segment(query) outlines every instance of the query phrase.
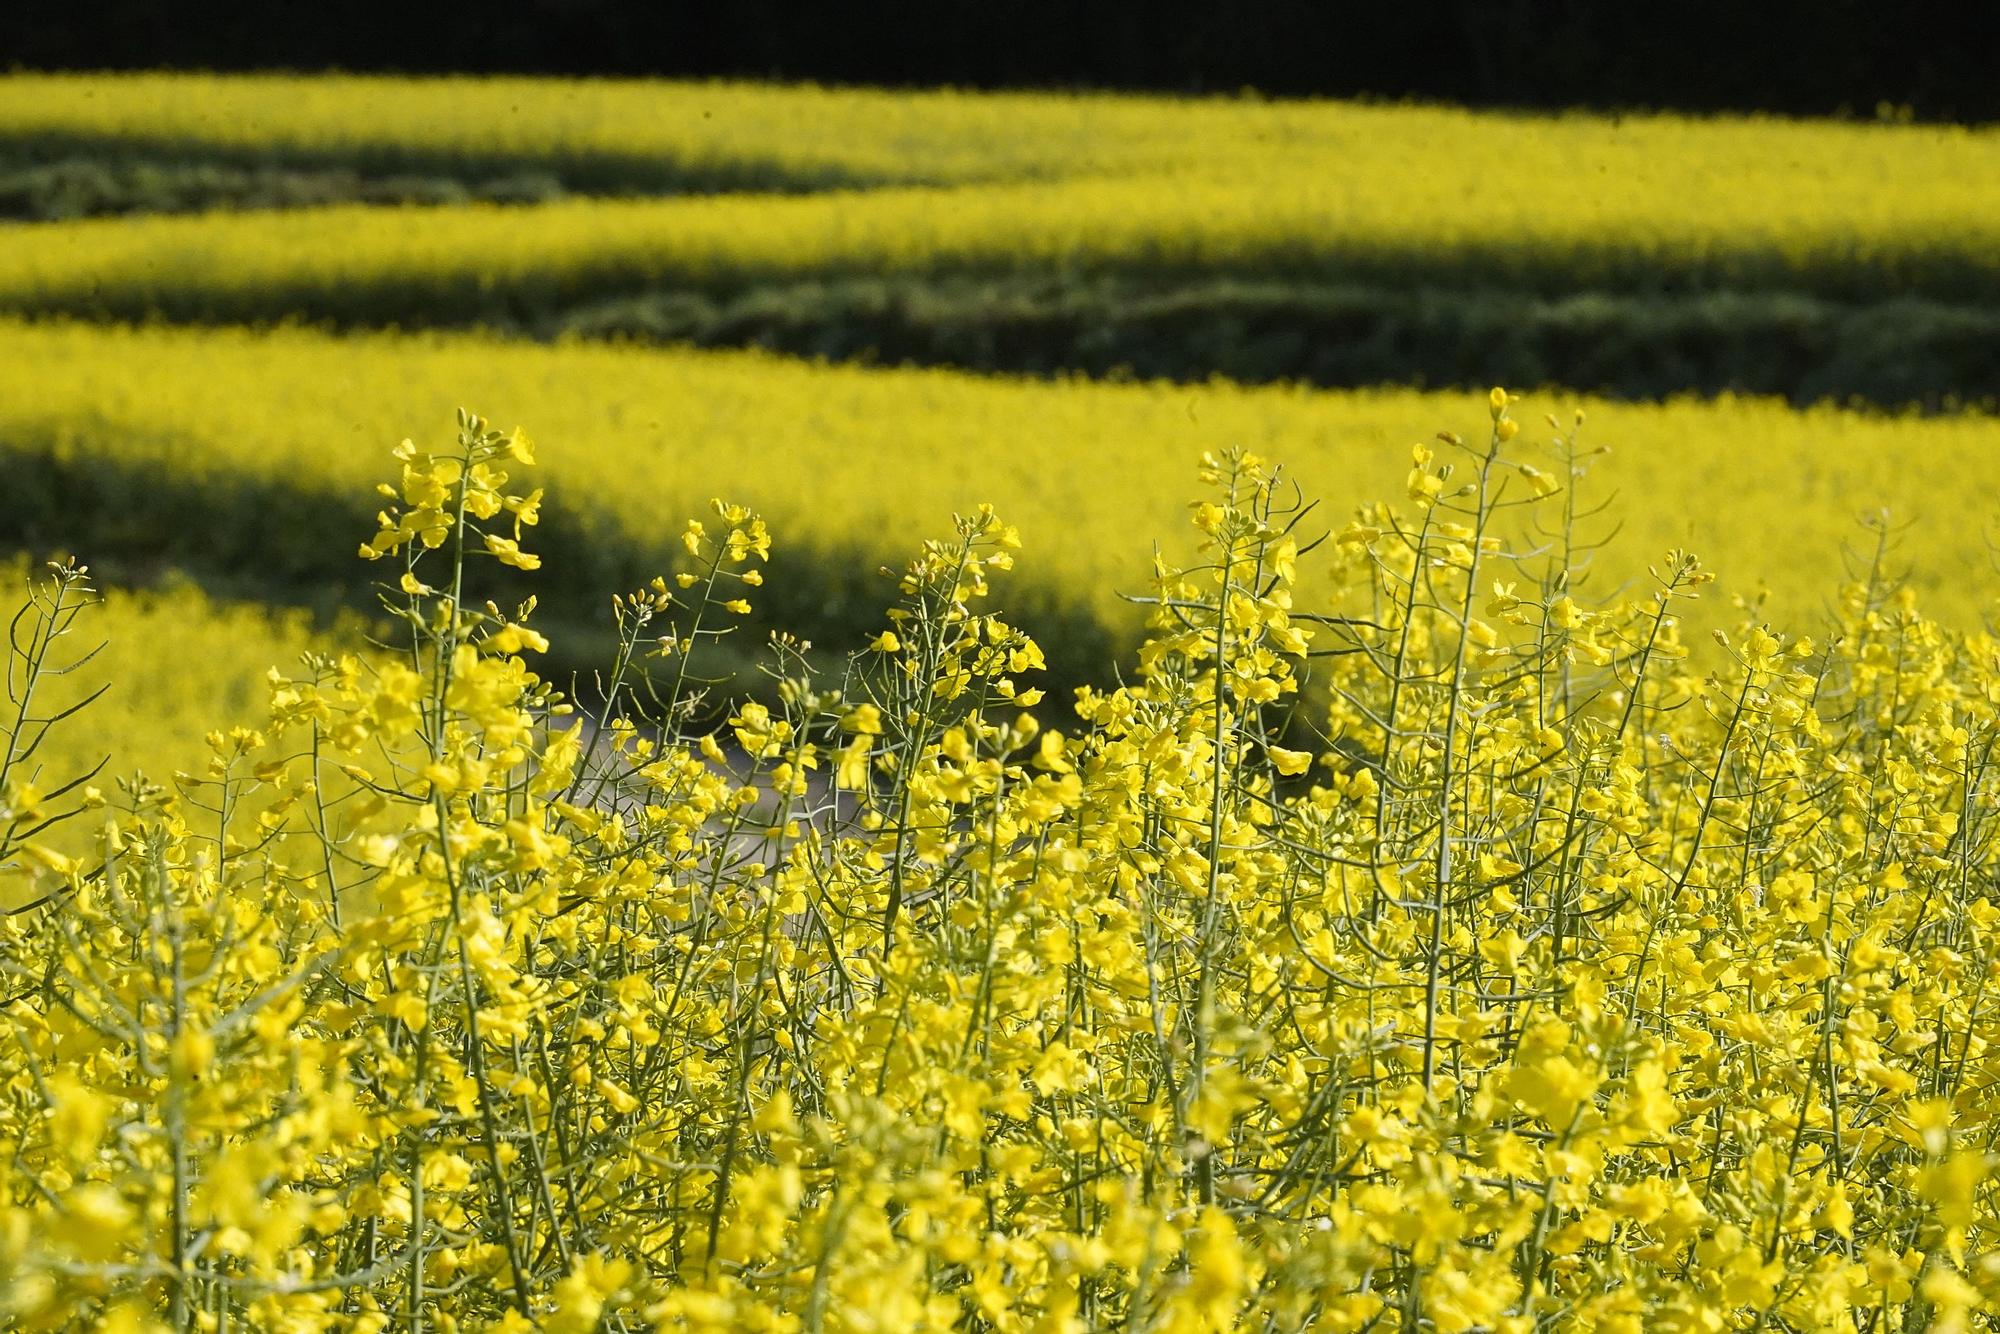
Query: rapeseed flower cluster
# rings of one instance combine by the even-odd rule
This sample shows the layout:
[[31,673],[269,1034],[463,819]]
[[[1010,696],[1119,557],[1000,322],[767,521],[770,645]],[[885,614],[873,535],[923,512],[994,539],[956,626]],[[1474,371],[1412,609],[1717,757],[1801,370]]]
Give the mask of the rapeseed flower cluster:
[[[136,781],[86,797],[95,850],[74,860],[45,851],[18,789],[0,853],[37,905],[0,919],[0,1124],[10,1148],[0,1219],[0,1302],[15,1329],[1016,1331],[1966,1329],[1994,1314],[1995,841],[2000,642],[1945,632],[1881,577],[1844,593],[1835,634],[1806,642],[1749,619],[1700,660],[1683,645],[1680,618],[1710,577],[1679,551],[1622,601],[1585,597],[1575,433],[1558,431],[1554,464],[1528,460],[1509,394],[1494,390],[1485,438],[1417,447],[1404,500],[1324,533],[1282,471],[1240,450],[1205,460],[1194,564],[1157,563],[1146,642],[1126,678],[1055,708],[1034,686],[1041,648],[992,609],[1020,540],[985,509],[917,553],[871,646],[829,667],[801,640],[774,638],[762,701],[712,704],[698,658],[757,595],[772,536],[749,510],[723,503],[683,530],[687,562],[616,602],[619,648],[586,708],[530,668],[532,609],[478,601],[485,559],[531,570],[537,494],[518,485],[528,446],[468,416],[452,451],[405,449],[370,555],[408,643],[386,658],[316,657],[274,681],[268,723],[211,735],[209,768],[170,791]],[[1531,506],[1551,536],[1532,551],[1508,545],[1498,516]],[[1328,594],[1296,597],[1303,570],[1332,566]]]

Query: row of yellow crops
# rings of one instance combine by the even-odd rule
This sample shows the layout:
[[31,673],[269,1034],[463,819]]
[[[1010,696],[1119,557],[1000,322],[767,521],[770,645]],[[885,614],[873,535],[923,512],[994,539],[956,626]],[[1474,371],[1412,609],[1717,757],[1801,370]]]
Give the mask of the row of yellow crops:
[[1423,281],[1531,289],[1785,287],[1856,298],[1920,292],[1956,298],[2000,287],[2000,169],[1972,154],[1932,181],[1875,183],[1769,173],[1759,178],[1675,181],[1669,191],[1603,189],[1596,174],[1553,174],[1545,182],[1505,161],[1394,176],[1382,162],[1258,169],[945,188],[914,187],[793,197],[729,196],[633,201],[576,200],[535,207],[364,208],[80,222],[14,229],[0,252],[0,308],[231,321],[308,317],[374,324],[459,321],[650,288],[713,288],[825,276],[1024,272],[1298,277],[1326,281]]
[[377,323],[454,320],[648,286],[725,285],[787,277],[977,270],[1285,275],[1543,288],[1774,285],[1880,298],[1917,290],[1958,298],[2000,280],[2000,134],[1951,128],[1669,118],[1522,117],[1420,108],[1059,96],[898,95],[716,84],[18,76],[0,81],[0,154],[98,153],[456,171],[541,168],[588,189],[878,187],[784,200],[762,196],[641,201],[577,201],[531,209],[309,209],[296,215],[64,224],[11,233],[0,253],[0,307],[233,320],[305,315]]
[[1210,154],[1229,154],[1260,143],[1322,139],[1342,128],[1320,108],[1097,97],[896,93],[747,84],[597,80],[226,77],[160,74],[122,77],[20,75],[0,81],[0,141],[31,150],[108,150],[228,160],[449,170],[539,169],[606,189],[647,190],[691,179],[819,186],[838,183],[953,182],[1124,170],[1181,162],[1199,144]]
[[[761,507],[789,548],[838,555],[815,578],[852,579],[984,501],[1017,522],[1033,553],[1020,582],[1104,622],[1124,615],[1119,596],[1144,584],[1154,538],[1179,532],[1187,477],[1202,451],[1239,444],[1281,461],[1336,510],[1400,490],[1413,442],[1438,425],[1476,425],[1483,410],[1474,396],[1454,393],[1005,381],[946,372],[816,366],[758,354],[676,352],[590,344],[528,345],[459,335],[334,337],[296,329],[265,333],[0,324],[0,439],[11,453],[13,508],[60,515],[66,506],[98,506],[72,545],[125,541],[315,578],[328,577],[321,555],[348,545],[353,507],[384,446],[408,434],[444,433],[461,403],[507,422],[533,423],[552,482],[552,517],[591,552],[647,561],[672,548],[676,522],[719,491]],[[1847,546],[1867,546],[1861,509],[1886,509],[1898,526],[1899,556],[1931,608],[1965,625],[1982,613],[1992,568],[1985,519],[2000,501],[1991,418],[1888,416],[1743,399],[1638,405],[1544,397],[1526,418],[1587,408],[1586,441],[1611,447],[1581,491],[1586,501],[1623,493],[1617,538],[1596,577],[1606,590],[1677,544],[1699,548],[1746,593],[1767,582],[1781,619],[1812,622]],[[877,616],[874,591],[833,619]],[[266,521],[279,503],[299,511],[279,532]],[[0,515],[17,532],[34,522],[0,502]],[[329,498],[326,524],[311,521],[318,498]],[[554,577],[578,578],[573,562],[558,562]],[[40,493],[26,479],[54,477]]]
[[1876,196],[1995,198],[2000,177],[2000,134],[1949,127],[1796,123],[1757,118],[1531,116],[1331,103],[1051,94],[896,93],[730,83],[179,75],[17,75],[0,79],[0,144],[20,149],[104,148],[180,156],[447,169],[455,165],[544,169],[607,188],[645,189],[690,177],[801,184],[946,183],[1191,169],[1237,175],[1281,161],[1294,176],[1342,179],[1352,191],[1392,199],[1420,195],[1483,208],[1495,194],[1517,194],[1559,211],[1561,200],[1632,200],[1629,211],[1687,218],[1715,208],[1751,214],[1753,202],[1723,197],[1741,189],[1780,199],[1804,195],[1842,216],[1882,207]]

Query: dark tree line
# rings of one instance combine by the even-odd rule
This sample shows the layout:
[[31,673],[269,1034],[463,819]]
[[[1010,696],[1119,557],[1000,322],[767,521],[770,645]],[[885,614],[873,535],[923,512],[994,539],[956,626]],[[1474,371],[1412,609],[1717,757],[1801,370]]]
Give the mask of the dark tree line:
[[0,4],[0,66],[77,69],[162,67],[756,77],[866,84],[1115,88],[1421,98],[1497,106],[1579,106],[1873,115],[1880,104],[1911,108],[1920,118],[2000,120],[2000,4],[1992,0],[1225,0],[867,0],[851,3],[768,0],[478,0],[460,4],[412,4],[405,0],[14,0]]

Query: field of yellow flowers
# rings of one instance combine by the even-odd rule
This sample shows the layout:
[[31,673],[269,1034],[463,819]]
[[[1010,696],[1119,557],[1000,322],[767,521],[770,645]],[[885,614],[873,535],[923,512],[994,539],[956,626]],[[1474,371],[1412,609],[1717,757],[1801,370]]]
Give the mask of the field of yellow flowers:
[[1473,114],[1444,108],[1062,95],[903,94],[734,84],[18,75],[0,81],[0,215],[58,223],[12,231],[0,259],[0,310],[102,317],[486,326],[538,336],[574,331],[1012,372],[1133,367],[1148,375],[1361,385],[1414,378],[1473,389],[1498,374],[1640,398],[1720,389],[1933,406],[2000,396],[2000,317],[1993,316],[2000,140],[1990,129],[1738,119]]
[[[1091,679],[1140,626],[1124,595],[1145,584],[1154,540],[1182,555],[1183,463],[1225,442],[1283,460],[1311,491],[1341,509],[1397,491],[1420,423],[1465,421],[1481,396],[1382,388],[1356,391],[1003,380],[942,371],[813,365],[762,354],[690,352],[572,342],[554,347],[473,337],[147,329],[0,322],[0,451],[13,482],[0,501],[0,534],[47,550],[91,533],[88,554],[99,563],[176,561],[242,594],[360,587],[346,537],[374,513],[367,489],[381,441],[451,419],[456,399],[488,403],[508,421],[533,422],[551,484],[544,540],[568,612],[668,567],[677,546],[659,516],[699,507],[720,478],[790,535],[787,588],[774,588],[761,623],[836,644],[860,642],[878,614],[879,566],[898,563],[909,535],[984,501],[1001,507],[1043,557],[1015,583],[1011,608],[1064,631],[1052,648],[1072,684]],[[1668,546],[1699,546],[1726,576],[1726,594],[1770,598],[1766,613],[1783,623],[1818,626],[1844,561],[1867,559],[1886,537],[1890,564],[1938,614],[1968,626],[1990,609],[2000,481],[1990,466],[1995,426],[1984,415],[1890,415],[1824,406],[1800,412],[1763,398],[1628,404],[1550,393],[1541,411],[1587,411],[1579,449],[1592,457],[1579,502],[1597,552],[1592,586],[1613,589],[1636,577]],[[1544,441],[1523,448],[1522,459],[1558,475],[1564,465]]]
[[[1974,140],[1946,158],[1966,174],[1848,200],[1859,174],[1768,172],[1760,190],[1713,200],[1670,175],[1654,189],[1612,193],[1591,189],[1595,179],[1550,182],[1556,197],[1518,188],[1520,167],[1483,181],[1474,170],[1391,177],[1387,153],[1364,189],[1346,172],[1301,175],[1280,195],[1244,187],[1253,161],[1165,173],[948,187],[913,186],[775,197],[744,193],[663,200],[575,200],[522,209],[479,207],[378,209],[362,206],[75,224],[20,233],[0,265],[0,304],[8,308],[129,311],[153,302],[169,314],[215,319],[276,317],[290,301],[348,320],[446,319],[479,312],[478,299],[561,302],[637,286],[719,287],[818,274],[990,271],[1059,267],[1089,272],[1246,273],[1294,278],[1429,279],[1545,290],[1584,284],[1623,289],[1663,280],[1685,287],[1790,287],[1833,295],[1988,295],[2000,286],[1993,256],[2000,140]],[[1878,167],[1911,174],[1885,130]]]
[[[0,742],[12,737],[21,748],[40,742],[30,762],[49,774],[76,775],[97,770],[92,780],[109,792],[136,772],[162,784],[201,759],[200,732],[263,721],[268,705],[267,670],[294,666],[304,654],[366,649],[365,629],[349,620],[319,626],[305,610],[273,611],[256,603],[218,599],[189,583],[173,581],[137,589],[96,587],[94,572],[84,568],[82,579],[65,584],[51,569],[14,561],[0,568],[0,616],[24,630],[29,621],[14,622],[18,611],[35,618],[54,612],[54,633],[35,658],[42,683],[27,712],[30,718],[78,709],[53,727],[23,726],[16,708],[0,715]],[[25,654],[32,641],[23,633],[14,639]]]
[[[1627,209],[1643,196],[1657,216],[1679,221],[1726,209],[1750,215],[1752,199],[1692,198],[1757,167],[1777,173],[1754,185],[1766,199],[1803,191],[1824,212],[1906,214],[1911,194],[1942,190],[1990,200],[1998,142],[1989,131],[1932,125],[1814,123],[1764,117],[1483,115],[1442,107],[1091,94],[922,92],[732,83],[497,78],[415,79],[346,76],[60,75],[13,73],[0,83],[0,157],[47,164],[78,156],[169,163],[342,167],[373,175],[433,173],[471,183],[484,175],[548,172],[576,193],[640,195],[706,190],[791,190],[1258,172],[1278,160],[1347,177],[1350,192],[1388,200],[1399,187],[1470,199],[1490,191],[1501,208],[1545,188]],[[1496,170],[1532,184],[1497,189]],[[1839,201],[1875,189],[1885,198]]]
[[2000,139],[1987,129],[1736,119],[1500,115],[1406,106],[579,81],[10,75],[0,81],[0,551],[9,629],[0,733],[0,1329],[774,1334],[1970,1330],[1999,1322],[2000,642],[1997,638]]
[[[1484,437],[1418,448],[1399,504],[1366,506],[1321,549],[1337,585],[1300,606],[1309,514],[1278,470],[1238,450],[1205,461],[1192,562],[1155,572],[1148,641],[1122,685],[1080,693],[1067,721],[1037,719],[1037,643],[996,613],[1023,542],[984,508],[912,553],[873,643],[842,661],[773,642],[778,703],[737,706],[719,737],[689,725],[709,630],[759,596],[779,532],[724,501],[679,529],[690,568],[621,598],[616,655],[583,711],[525,665],[540,632],[482,597],[490,570],[539,571],[532,445],[467,418],[452,446],[404,445],[378,528],[362,545],[409,637],[406,658],[322,657],[274,681],[267,723],[214,734],[201,778],[79,802],[96,847],[78,858],[42,842],[52,800],[8,768],[5,849],[24,885],[4,938],[10,1201],[0,1219],[0,1288],[13,1327],[501,1330],[1972,1329],[2000,1299],[1992,1235],[1995,754],[2000,645],[1939,627],[1883,580],[1851,585],[1826,642],[1739,627],[1713,671],[1693,667],[1679,625],[1710,575],[1677,550],[1622,599],[1578,599],[1564,489],[1521,460],[1509,396],[1495,389]],[[1533,496],[1557,542],[1521,552],[1495,536],[1509,494]]]

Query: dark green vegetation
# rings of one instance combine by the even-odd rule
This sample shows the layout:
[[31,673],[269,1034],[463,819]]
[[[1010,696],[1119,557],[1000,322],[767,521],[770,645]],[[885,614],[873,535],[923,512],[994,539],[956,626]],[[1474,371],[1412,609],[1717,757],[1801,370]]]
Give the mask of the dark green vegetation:
[[535,204],[576,196],[639,197],[752,191],[779,194],[901,183],[903,178],[877,179],[828,165],[814,168],[746,160],[689,161],[601,152],[483,154],[419,143],[375,143],[337,153],[275,144],[233,151],[213,141],[191,144],[178,135],[122,131],[114,135],[18,133],[0,127],[0,221],[57,222],[81,218],[355,204],[385,205]]
[[894,281],[864,278],[750,287],[733,293],[657,292],[586,302],[537,316],[490,318],[496,328],[539,336],[617,336],[706,347],[751,347],[834,360],[949,366],[999,373],[1119,375],[1193,381],[1219,376],[1244,382],[1296,381],[1337,388],[1386,383],[1468,388],[1498,383],[1563,386],[1610,397],[1650,400],[1681,392],[1777,394],[1800,404],[1833,399],[1947,410],[2000,395],[2000,309],[1914,297],[1854,303],[1786,292],[1667,295],[1596,293],[1551,298],[1500,290],[1399,289],[1224,280],[1178,284],[1052,279]]
[[337,164],[318,166],[68,155],[49,160],[0,158],[0,220],[48,222],[100,216],[199,212],[221,209],[292,208],[344,203],[384,204],[537,203],[564,197],[568,192],[558,177],[542,172],[463,175],[384,172]]
[[[1745,250],[1686,259],[1620,253],[1613,245],[1581,253],[1509,251],[1502,242],[1449,252],[1328,245],[1239,256],[1225,265],[1159,263],[1142,254],[1010,266],[966,256],[903,260],[893,273],[854,272],[859,258],[816,266],[715,253],[687,259],[669,245],[671,220],[658,222],[659,245],[622,238],[583,264],[562,253],[565,239],[531,208],[495,219],[441,263],[344,264],[339,240],[358,222],[273,218],[254,242],[218,241],[192,220],[107,260],[91,241],[62,259],[62,277],[44,278],[25,261],[52,232],[30,224],[19,233],[18,274],[0,254],[0,309],[14,314],[213,324],[301,322],[335,328],[474,328],[539,339],[604,336],[712,348],[754,347],[829,360],[945,366],[992,373],[1301,382],[1333,388],[1395,383],[1430,387],[1551,386],[1640,401],[1683,392],[1772,394],[1800,404],[1831,400],[1937,411],[1993,402],[2000,392],[2000,274],[1956,249],[1838,264]],[[371,175],[359,169],[75,160],[0,171],[0,211],[41,218],[354,203],[539,203],[567,198],[572,186],[540,172]],[[481,266],[479,236],[509,245],[541,228],[551,241],[542,256],[527,242],[499,278]],[[329,256],[246,283],[243,264],[276,253]]]

